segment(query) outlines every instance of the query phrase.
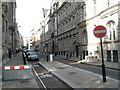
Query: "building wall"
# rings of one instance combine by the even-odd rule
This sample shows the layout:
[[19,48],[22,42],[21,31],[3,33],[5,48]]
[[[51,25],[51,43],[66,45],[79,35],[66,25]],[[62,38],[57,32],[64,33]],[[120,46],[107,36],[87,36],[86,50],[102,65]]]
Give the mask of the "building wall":
[[[8,48],[11,48],[10,43],[9,45],[7,41],[8,39],[8,34],[9,36],[11,32],[9,31],[8,30],[8,15],[7,17],[8,9],[8,3],[2,3],[2,49],[3,57],[9,56],[8,55]],[[5,13],[5,11],[6,11],[6,12]],[[6,43],[7,43],[7,44],[6,45]]]
[[[2,67],[2,4],[1,0],[0,1],[0,67]],[[2,73],[2,72],[1,71],[1,73]]]
[[[118,12],[118,38],[120,42],[120,3],[119,1]],[[119,63],[120,61],[120,48],[119,48],[120,44],[119,42],[118,50],[119,50],[118,55],[119,53]]]
[[[119,45],[120,42],[118,40],[118,29],[117,31],[118,23],[118,6],[117,4],[119,3],[116,3],[112,4],[108,7],[106,3],[106,0],[105,1],[105,3],[104,0],[101,4],[100,2],[99,4],[98,7],[95,8],[100,10],[100,11],[95,13],[95,15],[94,13],[92,17],[91,13],[87,13],[86,20],[87,25],[88,39],[88,52],[91,53],[93,54],[91,55],[99,55],[100,59],[101,58],[100,51],[100,43],[99,45],[100,41],[99,38],[95,38],[94,34],[93,33],[94,28],[99,25],[102,25],[106,27],[107,31],[107,35],[103,38],[103,42],[104,56],[105,60],[107,60],[107,55],[108,57],[107,52],[108,50],[112,50],[110,51],[111,53],[111,61],[112,61],[116,60],[112,58],[115,57],[119,57],[114,55],[113,54],[113,50],[117,50],[118,53],[118,49],[117,49]],[[111,32],[111,40],[110,37],[110,28],[108,26],[109,23],[114,23],[114,26],[111,28],[114,28],[115,33],[115,37],[114,39],[113,32],[112,30]],[[92,6],[94,7],[94,5],[93,5],[89,6],[89,4],[86,8],[86,13],[87,11],[91,11],[90,8],[91,10]],[[101,6],[102,4],[104,8],[105,7],[106,7],[105,9],[100,7],[99,6]],[[105,5],[103,5],[104,3]]]
[[58,11],[58,37],[59,47],[58,45],[59,49],[59,53],[63,55],[66,55],[66,52],[68,52],[70,57],[74,56],[78,56],[76,57],[80,56],[80,51],[81,53],[80,49],[81,41],[80,34],[83,28],[82,27],[78,27],[80,26],[79,23],[84,20],[85,16],[83,12],[85,10],[84,6],[85,4],[84,2],[80,3],[82,2],[66,2],[68,3],[63,3]]
[[[48,44],[49,49],[53,50],[53,46],[54,48],[54,51],[57,51],[57,54],[60,55],[66,56],[67,53],[69,53],[69,57],[80,57],[80,59],[85,59],[85,56],[90,54],[91,53],[93,54],[91,55],[96,55],[101,59],[100,40],[100,39],[95,37],[93,33],[94,28],[99,25],[102,25],[106,27],[107,31],[107,35],[103,38],[102,37],[103,42],[104,56],[105,60],[109,59],[111,55],[111,61],[114,61],[118,56],[118,60],[120,59],[119,54],[120,56],[118,48],[120,43],[119,40],[119,35],[118,16],[118,1],[120,0],[113,1],[115,0],[87,0],[84,2],[61,2],[63,3],[57,2],[52,2],[49,16],[48,25],[48,30],[49,31],[45,32],[45,42],[49,43]],[[54,46],[53,44],[52,42],[54,42]],[[56,47],[58,48],[55,49],[55,46]]]
[[[11,58],[14,53],[15,49],[15,32],[14,32],[16,29],[15,25],[16,23],[15,12],[16,6],[16,2],[2,2],[2,57],[5,58],[9,58],[7,57],[11,56]],[[9,51],[10,49],[10,53]]]

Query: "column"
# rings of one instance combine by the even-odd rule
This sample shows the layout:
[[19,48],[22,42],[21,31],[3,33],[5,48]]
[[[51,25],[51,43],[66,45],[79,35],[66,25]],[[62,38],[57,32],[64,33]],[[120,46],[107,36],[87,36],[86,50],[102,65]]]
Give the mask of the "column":
[[[0,69],[2,66],[2,5],[1,0],[0,1]],[[2,81],[1,82],[2,74],[2,70],[0,70],[0,89],[2,89],[2,83],[1,85]]]

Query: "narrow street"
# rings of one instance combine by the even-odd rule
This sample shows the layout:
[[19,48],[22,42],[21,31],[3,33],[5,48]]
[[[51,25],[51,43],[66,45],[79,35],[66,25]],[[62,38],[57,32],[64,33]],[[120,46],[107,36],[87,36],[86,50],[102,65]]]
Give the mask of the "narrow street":
[[44,1],[38,0],[24,0],[26,1],[18,0],[0,0],[0,62],[1,64],[0,69],[1,73],[0,78],[0,86],[3,90],[10,89],[26,89],[37,89],[52,90],[56,89],[79,90],[85,90],[97,88],[103,88],[106,90],[106,88],[114,90],[119,90],[120,74],[120,69],[119,65],[120,61],[120,8],[120,0],[74,0],[42,0]]
[[[55,76],[50,72],[44,68],[42,68],[44,67],[40,65],[39,62],[43,62],[45,61],[46,63],[46,55],[40,54],[38,54],[39,58],[39,60],[37,61],[27,61],[27,65],[32,65],[32,71],[34,76],[31,76],[35,79],[34,83],[35,81],[37,82],[34,86],[38,85],[40,89],[41,88],[47,88],[45,89],[54,88],[64,88],[70,90],[71,90],[73,89],[64,82],[57,77]],[[91,72],[96,73],[101,75],[101,71],[100,69],[102,68],[93,66],[82,64],[78,64],[75,62],[74,62],[67,60],[56,57],[55,58],[53,62],[56,61],[63,63],[67,65],[68,65],[79,68],[80,69],[86,70]],[[107,76],[112,78],[116,79],[118,78],[117,74],[118,76],[117,70],[107,69],[106,67]],[[15,63],[12,63],[12,61],[8,64],[7,65],[11,64],[12,65],[14,64],[19,65],[20,63],[23,64],[22,57],[22,53],[17,53],[19,54],[15,56],[14,60],[17,60],[13,62]],[[11,86],[11,81],[3,81],[3,88],[12,87],[14,86]],[[14,83],[12,80],[12,84],[19,82],[23,82],[25,83],[29,81],[25,79],[17,80],[18,79],[14,80]],[[10,76],[11,74],[12,73],[14,78],[15,76],[16,78],[17,73],[10,72],[9,73]],[[26,87],[26,85],[24,86],[24,83],[22,86],[24,87]],[[22,85],[18,85],[20,86],[16,86],[19,87]],[[112,73],[116,73],[116,75],[114,74]],[[30,76],[27,74],[26,74],[26,75]],[[32,80],[31,78],[30,80]],[[109,72],[111,73],[108,73]]]

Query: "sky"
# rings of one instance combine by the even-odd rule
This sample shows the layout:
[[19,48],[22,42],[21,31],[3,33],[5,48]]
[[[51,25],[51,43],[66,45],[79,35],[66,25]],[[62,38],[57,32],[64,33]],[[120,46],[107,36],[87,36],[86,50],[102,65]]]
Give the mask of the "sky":
[[37,30],[39,29],[40,23],[42,16],[42,8],[46,8],[46,9],[50,8],[51,0],[16,0],[17,5],[16,12],[16,21],[18,24],[18,30],[21,32],[19,33],[23,35],[22,36],[28,37],[29,36],[32,29]]

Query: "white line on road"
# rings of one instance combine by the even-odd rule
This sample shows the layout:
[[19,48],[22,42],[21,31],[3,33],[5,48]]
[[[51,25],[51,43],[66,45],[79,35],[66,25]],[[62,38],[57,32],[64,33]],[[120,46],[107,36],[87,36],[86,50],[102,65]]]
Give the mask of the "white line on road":
[[47,88],[41,79],[37,73],[34,68],[32,68],[35,73],[35,74],[38,78],[45,89],[46,90],[47,90]]

